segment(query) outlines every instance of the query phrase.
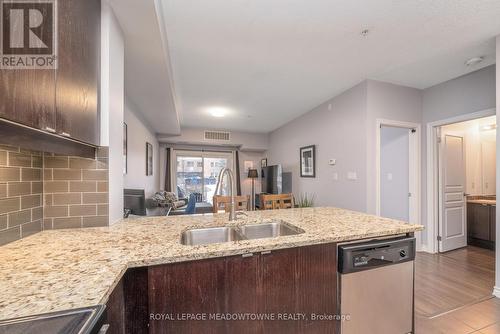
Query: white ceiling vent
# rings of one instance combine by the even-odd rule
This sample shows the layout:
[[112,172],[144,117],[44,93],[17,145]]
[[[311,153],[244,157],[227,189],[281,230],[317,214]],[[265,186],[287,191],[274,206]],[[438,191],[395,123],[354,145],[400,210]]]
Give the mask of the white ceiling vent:
[[229,141],[230,139],[230,132],[216,131],[210,131],[206,130],[204,133],[204,136],[205,140],[222,141]]

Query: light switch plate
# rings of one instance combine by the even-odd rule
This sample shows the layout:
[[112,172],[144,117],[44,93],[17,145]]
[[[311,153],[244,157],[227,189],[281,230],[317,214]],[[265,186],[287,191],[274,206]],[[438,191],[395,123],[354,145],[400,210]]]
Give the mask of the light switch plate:
[[329,165],[336,165],[336,159],[332,158],[333,159],[329,159]]
[[338,173],[336,172],[334,173],[333,174],[333,180],[336,180],[334,181],[338,180]]
[[391,173],[387,173],[387,179],[388,181],[392,181],[393,179],[393,174]]
[[355,172],[348,172],[347,176],[348,180],[357,180],[357,173]]

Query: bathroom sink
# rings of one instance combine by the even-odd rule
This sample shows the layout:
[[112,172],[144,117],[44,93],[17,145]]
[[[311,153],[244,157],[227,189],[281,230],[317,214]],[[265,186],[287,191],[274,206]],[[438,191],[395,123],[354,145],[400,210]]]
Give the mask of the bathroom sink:
[[203,228],[191,229],[184,231],[181,235],[181,244],[186,245],[202,245],[240,240],[245,239],[236,228],[232,227],[213,227],[211,228]]
[[296,235],[304,233],[304,230],[283,221],[276,220],[278,221],[272,221],[268,223],[255,224],[245,225],[240,226],[241,234],[247,239],[252,239],[269,238],[274,237]]

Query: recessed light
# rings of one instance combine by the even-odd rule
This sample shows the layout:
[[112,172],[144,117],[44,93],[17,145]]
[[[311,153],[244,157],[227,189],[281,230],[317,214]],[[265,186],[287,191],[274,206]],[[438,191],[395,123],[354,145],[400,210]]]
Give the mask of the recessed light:
[[480,56],[481,57],[475,57],[468,59],[465,63],[466,66],[472,66],[476,65],[480,63],[484,60],[484,57]]
[[219,118],[223,117],[227,115],[228,111],[226,108],[220,107],[210,107],[212,108],[208,108],[208,112],[209,112],[211,116]]

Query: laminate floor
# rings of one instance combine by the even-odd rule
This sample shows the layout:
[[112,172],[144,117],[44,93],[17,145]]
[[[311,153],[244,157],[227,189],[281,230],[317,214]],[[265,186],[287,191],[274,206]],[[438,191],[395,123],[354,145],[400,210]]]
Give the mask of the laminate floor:
[[463,334],[473,333],[482,334],[500,333],[500,299],[492,297],[494,282],[494,271],[495,263],[494,252],[470,246],[465,248],[441,254],[418,253],[416,258],[415,295],[415,306],[416,334],[432,334],[436,333]]

